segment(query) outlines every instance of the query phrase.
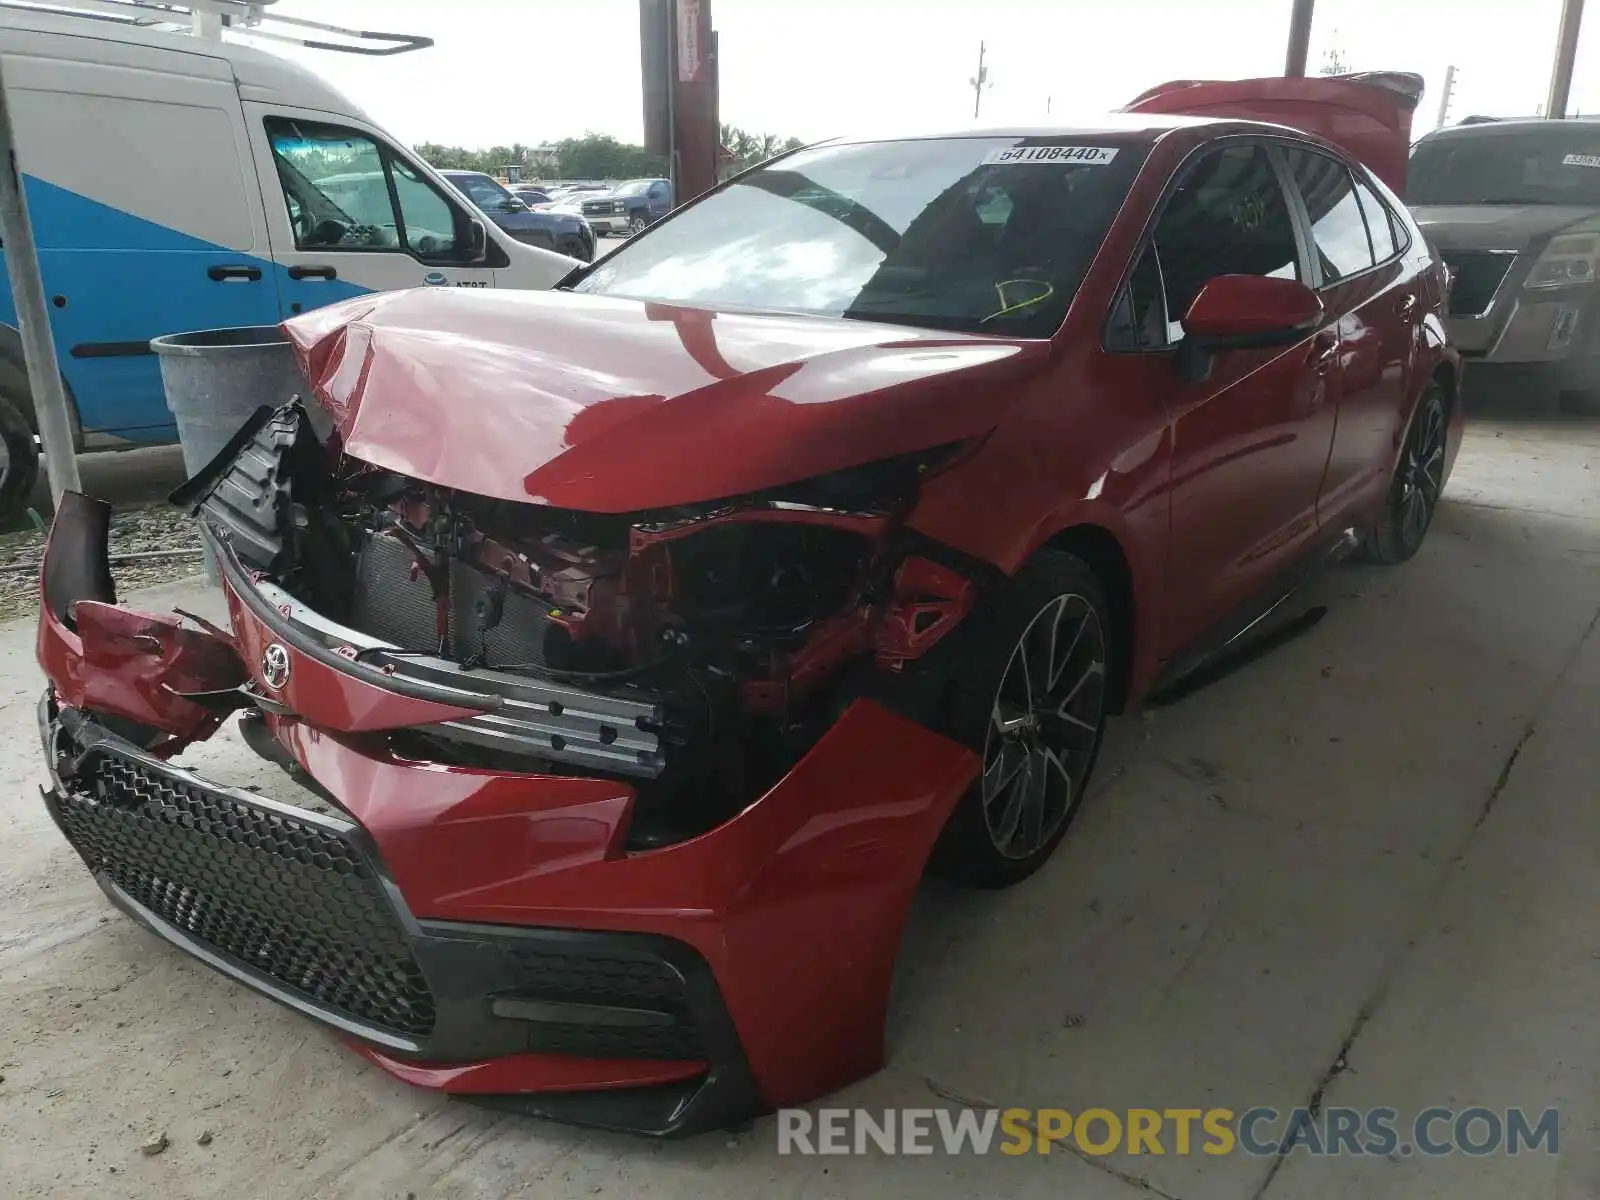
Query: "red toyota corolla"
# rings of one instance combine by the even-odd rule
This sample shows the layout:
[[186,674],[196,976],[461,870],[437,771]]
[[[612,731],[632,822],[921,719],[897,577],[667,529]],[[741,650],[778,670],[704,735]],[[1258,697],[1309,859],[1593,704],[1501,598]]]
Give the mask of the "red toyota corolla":
[[[1106,718],[1218,661],[1316,569],[1357,548],[1381,564],[1408,559],[1421,543],[1459,443],[1458,364],[1443,335],[1444,274],[1397,197],[1413,97],[1374,83],[1304,80],[1159,88],[1126,113],[1081,127],[827,144],[778,159],[702,198],[548,294],[431,289],[353,299],[288,323],[324,437],[298,401],[260,414],[174,498],[194,509],[219,566],[232,628],[116,607],[104,547],[109,510],[79,496],[61,505],[46,558],[37,652],[51,683],[41,706],[52,816],[117,905],[173,945],[336,1030],[383,1068],[414,1083],[565,1120],[663,1134],[712,1128],[834,1089],[880,1066],[884,1012],[904,914],[925,867],[989,888],[1038,870],[1062,838],[1085,792]],[[277,795],[259,795],[182,768],[176,756],[236,713],[248,743],[287,771]],[[1242,119],[1276,114],[1339,139]]]

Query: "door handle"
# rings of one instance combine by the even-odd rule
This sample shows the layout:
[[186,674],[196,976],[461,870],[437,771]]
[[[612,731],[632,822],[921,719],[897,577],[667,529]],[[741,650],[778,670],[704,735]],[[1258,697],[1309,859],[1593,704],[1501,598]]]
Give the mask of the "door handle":
[[1417,297],[1413,294],[1405,294],[1400,300],[1398,306],[1398,312],[1401,319],[1409,319],[1415,313],[1417,305]]
[[1312,351],[1308,361],[1313,370],[1324,374],[1334,363],[1338,357],[1339,340],[1336,334],[1326,332],[1317,335],[1312,344]]
[[287,270],[288,277],[295,280],[311,278],[318,278],[326,280],[332,280],[337,278],[337,271],[332,265],[292,265]]
[[211,280],[221,282],[233,280],[258,281],[262,278],[261,268],[251,265],[215,265],[208,268],[207,275]]

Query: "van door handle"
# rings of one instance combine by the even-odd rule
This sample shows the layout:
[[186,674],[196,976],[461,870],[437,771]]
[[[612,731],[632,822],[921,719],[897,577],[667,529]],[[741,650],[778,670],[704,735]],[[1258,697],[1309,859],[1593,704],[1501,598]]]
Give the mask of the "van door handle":
[[253,282],[261,279],[262,273],[260,268],[252,265],[216,265],[209,267],[207,273],[209,278],[214,281],[244,280]]
[[318,278],[326,280],[332,280],[337,278],[337,271],[332,265],[293,265],[287,268],[287,274],[289,278],[296,280],[311,278]]
[[1409,319],[1415,312],[1417,305],[1417,297],[1413,294],[1407,294],[1401,297],[1398,306],[1398,312],[1401,319]]
[[1336,333],[1325,332],[1317,335],[1312,344],[1313,348],[1309,361],[1311,368],[1318,373],[1325,373],[1337,359],[1339,347],[1339,339]]

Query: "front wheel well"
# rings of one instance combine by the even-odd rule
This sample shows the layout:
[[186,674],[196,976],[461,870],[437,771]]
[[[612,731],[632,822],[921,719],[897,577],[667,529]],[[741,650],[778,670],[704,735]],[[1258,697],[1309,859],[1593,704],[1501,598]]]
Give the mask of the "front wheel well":
[[1097,525],[1075,525],[1059,531],[1044,544],[1046,548],[1071,554],[1085,563],[1101,582],[1112,610],[1111,617],[1118,658],[1108,697],[1108,712],[1119,713],[1125,711],[1135,649],[1135,601],[1131,570],[1120,542],[1109,530]]

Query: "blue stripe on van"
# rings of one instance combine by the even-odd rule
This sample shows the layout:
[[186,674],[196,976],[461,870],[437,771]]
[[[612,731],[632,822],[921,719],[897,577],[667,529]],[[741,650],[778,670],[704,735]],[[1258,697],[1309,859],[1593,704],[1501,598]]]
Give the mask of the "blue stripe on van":
[[[85,432],[107,432],[139,442],[171,442],[176,435],[164,399],[154,356],[110,353],[167,333],[231,326],[273,324],[286,314],[284,296],[304,294],[271,259],[227,249],[31,176],[25,182],[59,363],[74,395]],[[339,279],[317,286],[320,301],[333,302],[371,290]],[[259,281],[214,282],[207,273],[211,267],[256,267],[262,272]],[[0,297],[0,323],[16,328],[15,310],[8,283]],[[102,353],[71,354],[74,347],[102,347]]]

